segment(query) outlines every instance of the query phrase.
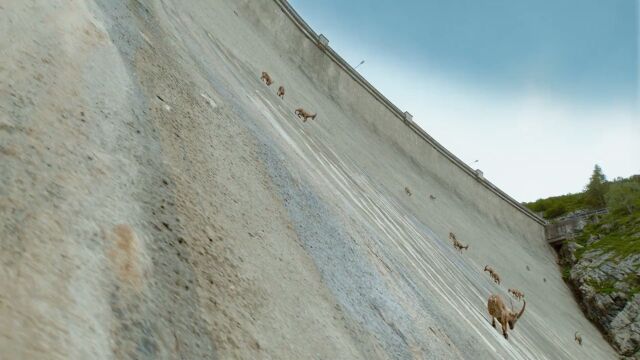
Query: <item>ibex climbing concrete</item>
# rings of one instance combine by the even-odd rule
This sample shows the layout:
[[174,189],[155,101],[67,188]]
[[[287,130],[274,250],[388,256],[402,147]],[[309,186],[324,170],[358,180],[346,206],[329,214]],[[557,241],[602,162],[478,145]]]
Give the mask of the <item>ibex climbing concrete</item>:
[[[545,241],[543,222],[452,155],[358,75],[284,1],[178,0],[4,0],[0,6],[1,38],[0,95],[0,359],[411,359],[529,359],[614,358],[615,354],[595,328],[585,319],[560,275],[552,248]],[[487,302],[492,293],[500,296],[506,308],[520,310],[523,303],[506,292],[513,287],[526,294],[526,309],[506,338],[492,326]],[[502,277],[498,285],[483,270],[487,264]],[[296,108],[317,115],[304,122],[294,113]],[[448,233],[468,248],[456,252]],[[263,71],[269,74],[271,86],[260,80]],[[582,339],[581,347],[574,339],[577,331]],[[276,94],[281,85],[287,96]]]

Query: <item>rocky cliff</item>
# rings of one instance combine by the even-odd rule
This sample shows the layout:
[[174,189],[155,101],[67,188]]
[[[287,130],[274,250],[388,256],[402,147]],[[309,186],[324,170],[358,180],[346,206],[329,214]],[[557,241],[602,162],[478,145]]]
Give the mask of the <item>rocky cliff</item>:
[[[565,274],[566,279],[575,291],[587,316],[602,329],[612,344],[622,355],[640,359],[640,253],[627,256],[619,256],[616,252],[592,248],[600,240],[600,236],[591,235],[585,245],[581,245],[573,241],[564,244],[561,251],[561,258],[566,267]],[[577,253],[581,254],[579,258],[575,257]]]

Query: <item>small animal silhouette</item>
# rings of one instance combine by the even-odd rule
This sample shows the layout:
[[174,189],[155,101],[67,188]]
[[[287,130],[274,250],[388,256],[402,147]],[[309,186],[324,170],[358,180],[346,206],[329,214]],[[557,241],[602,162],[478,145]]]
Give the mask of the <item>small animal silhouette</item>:
[[405,191],[408,196],[411,196],[412,195],[411,190],[407,187],[405,187]]
[[498,284],[500,284],[500,277],[496,271],[491,267],[487,265],[486,265],[484,269],[484,271],[488,272],[493,281],[497,283]]
[[495,272],[491,274],[491,278],[495,281],[493,282],[497,283],[499,286],[501,282],[501,279],[498,273],[496,272]]
[[303,122],[306,122],[309,118],[314,119],[316,118],[317,114],[311,114],[307,112],[302,108],[299,108],[295,110],[295,113],[299,118],[303,120]]
[[464,250],[468,250],[469,246],[467,243],[467,245],[463,245],[463,244],[456,240],[454,242],[454,246],[457,250],[462,251],[464,248]]
[[457,239],[454,233],[450,232],[449,234],[449,238],[453,241],[453,244],[456,249],[460,251],[464,250],[468,250],[469,246],[470,245],[464,245],[460,242]]
[[524,293],[517,289],[511,288],[510,289],[509,287],[508,292],[512,294],[516,299],[521,300],[524,298]]
[[576,331],[574,335],[574,340],[580,345],[582,345],[582,340],[583,342],[582,336]]
[[272,78],[270,76],[267,72],[263,71],[260,78],[262,80],[266,83],[266,85],[270,86],[273,82]]
[[280,86],[278,89],[277,94],[277,96],[281,97],[283,99],[285,94],[285,90],[284,86]]

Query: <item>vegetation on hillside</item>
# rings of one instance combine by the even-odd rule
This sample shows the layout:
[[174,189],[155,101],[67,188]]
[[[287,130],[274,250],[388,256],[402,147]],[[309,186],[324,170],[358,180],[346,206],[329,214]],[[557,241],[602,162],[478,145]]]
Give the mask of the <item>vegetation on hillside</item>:
[[613,212],[620,214],[625,211],[630,215],[640,210],[640,175],[635,175],[628,178],[618,178],[612,181],[607,181],[605,176],[600,166],[596,165],[590,179],[583,192],[551,197],[524,204],[531,210],[542,215],[545,219],[553,221],[555,219],[579,210],[592,210],[606,208]]
[[[583,192],[539,200],[525,205],[532,210],[541,213],[549,222],[561,221],[560,217],[581,210],[598,210],[606,207],[608,211],[604,216],[601,212],[589,215],[591,218],[581,231],[565,241],[560,251],[560,262],[564,279],[575,292],[588,317],[601,327],[616,349],[622,354],[640,353],[637,342],[628,343],[619,339],[630,339],[633,335],[633,328],[638,322],[633,307],[640,293],[640,175],[608,181],[600,167],[596,165],[590,178]],[[613,319],[633,325],[623,328],[612,326]]]
[[554,219],[575,211],[586,208],[586,205],[584,201],[584,197],[582,193],[578,193],[574,194],[570,194],[546,198],[547,199],[540,199],[534,202],[524,204],[531,210],[542,215],[545,219],[549,220]]
[[[525,205],[533,211],[541,213],[548,220],[552,221],[557,218],[579,210],[594,210],[606,207],[610,212],[603,216],[598,223],[587,225],[575,240],[579,244],[584,246],[575,255],[579,257],[587,251],[594,249],[600,249],[613,252],[620,259],[632,254],[640,254],[640,175],[635,175],[628,178],[619,178],[608,182],[602,170],[597,164],[590,179],[583,192],[541,199]],[[587,244],[592,237],[599,237],[600,240]]]

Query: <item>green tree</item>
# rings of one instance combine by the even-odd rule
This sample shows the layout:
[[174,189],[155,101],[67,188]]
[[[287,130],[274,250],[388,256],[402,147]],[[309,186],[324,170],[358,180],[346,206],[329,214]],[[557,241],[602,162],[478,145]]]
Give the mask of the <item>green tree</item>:
[[630,182],[622,182],[613,184],[605,197],[607,206],[611,212],[618,212],[625,211],[629,214],[632,214],[640,202],[640,183],[628,181]]
[[600,166],[596,164],[595,166],[589,182],[586,187],[585,192],[585,203],[592,208],[596,209],[601,208],[606,206],[605,195],[607,191],[607,187],[606,178]]

